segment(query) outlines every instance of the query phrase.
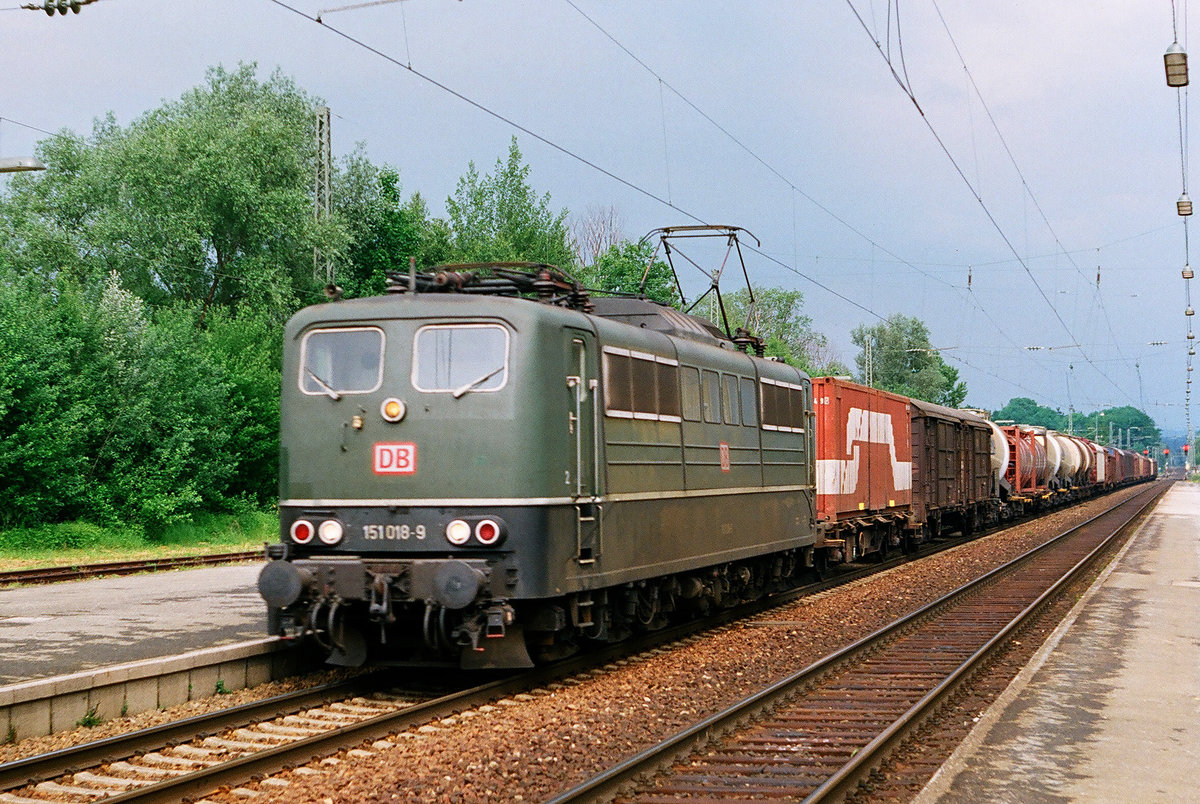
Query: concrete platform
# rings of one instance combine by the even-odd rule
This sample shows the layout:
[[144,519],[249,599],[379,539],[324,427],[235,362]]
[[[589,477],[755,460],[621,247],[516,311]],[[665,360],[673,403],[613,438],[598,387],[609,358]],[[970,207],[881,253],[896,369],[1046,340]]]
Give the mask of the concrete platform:
[[1200,762],[1200,486],[1176,483],[1133,538],[1003,695],[984,713],[975,729],[918,797],[917,802],[1007,802],[1200,801],[1196,777]]
[[158,657],[264,637],[266,633],[265,606],[255,587],[261,564],[253,564],[182,570],[0,590],[0,685],[74,673],[88,669]]

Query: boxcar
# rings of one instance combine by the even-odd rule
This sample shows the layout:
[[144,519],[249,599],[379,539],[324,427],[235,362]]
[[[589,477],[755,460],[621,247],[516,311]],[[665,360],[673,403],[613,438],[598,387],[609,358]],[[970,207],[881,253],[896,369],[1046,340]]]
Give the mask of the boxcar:
[[923,525],[934,537],[947,525],[959,528],[965,533],[971,532],[989,516],[989,507],[994,501],[991,461],[991,430],[986,422],[973,414],[914,399],[910,401],[911,408],[913,465],[912,500],[912,516],[915,525]]

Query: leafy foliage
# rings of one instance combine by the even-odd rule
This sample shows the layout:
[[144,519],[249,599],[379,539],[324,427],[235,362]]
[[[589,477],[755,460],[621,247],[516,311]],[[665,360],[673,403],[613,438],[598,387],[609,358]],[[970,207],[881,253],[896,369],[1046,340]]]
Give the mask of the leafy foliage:
[[344,252],[348,233],[338,217],[318,223],[312,213],[311,178],[314,174],[313,109],[316,101],[278,73],[258,82],[254,64],[230,72],[218,67],[209,70],[204,84],[121,127],[110,116],[97,122],[89,141],[64,131],[41,143],[37,151],[50,170],[36,177],[19,177],[0,211],[7,230],[0,262],[51,279],[63,274],[79,282],[100,281],[110,271],[117,271],[124,286],[155,308],[183,301],[207,310],[212,304],[251,303],[282,316],[313,291],[312,248],[336,255]]
[[1002,408],[992,414],[993,421],[1008,421],[1052,429],[1058,431],[1066,432],[1067,426],[1067,417],[1059,411],[1041,405],[1030,398],[1018,397],[1012,399]]
[[131,521],[154,534],[198,511],[264,504],[272,496],[278,421],[278,337],[264,337],[264,321],[233,324],[223,316],[206,330],[197,330],[190,310],[166,308],[153,315],[139,298],[121,287],[114,272],[97,294],[60,278],[47,293],[35,276],[0,281],[0,482],[10,501],[0,515],[0,525],[8,527],[79,518],[106,524]]
[[350,234],[347,263],[339,268],[338,279],[348,298],[381,294],[386,290],[386,271],[404,271],[412,258],[419,270],[448,260],[450,253],[450,230],[445,221],[430,217],[425,201],[418,192],[403,202],[398,173],[394,169],[372,165],[359,149],[344,160],[335,180],[334,208],[347,224]]
[[826,336],[813,328],[811,317],[803,313],[804,298],[802,291],[771,287],[754,288],[754,302],[751,308],[749,291],[742,289],[723,297],[730,328],[745,327],[754,334],[766,340],[766,355],[780,358],[814,376],[848,373],[848,369],[833,356]]
[[529,261],[549,263],[570,271],[574,268],[574,251],[566,221],[567,211],[552,212],[548,193],[539,198],[528,182],[530,167],[525,165],[515,137],[511,142],[506,160],[497,159],[493,174],[479,175],[474,163],[470,163],[466,174],[460,178],[453,196],[446,200],[450,226],[450,255],[453,260],[463,262],[503,261]]
[[857,326],[852,333],[852,340],[861,350],[856,359],[860,381],[866,382],[868,378],[868,353],[870,357],[870,384],[874,387],[922,400],[957,408],[964,403],[967,393],[966,384],[958,379],[958,371],[945,363],[930,343],[928,328],[918,318],[895,314],[876,326]]
[[[576,276],[585,286],[611,293],[628,294],[642,293],[648,298],[663,304],[678,307],[679,301],[675,280],[668,265],[660,259],[654,259],[654,248],[647,242],[634,242],[625,240],[609,246],[600,253],[593,264],[577,270]],[[642,286],[643,274],[647,282]]]

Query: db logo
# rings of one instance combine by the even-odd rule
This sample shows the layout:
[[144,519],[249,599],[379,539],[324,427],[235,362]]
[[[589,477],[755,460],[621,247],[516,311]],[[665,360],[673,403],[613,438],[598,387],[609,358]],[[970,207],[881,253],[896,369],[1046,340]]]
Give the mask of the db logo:
[[415,474],[417,470],[417,446],[412,443],[375,443],[374,448],[373,469],[376,474],[399,474],[404,475]]

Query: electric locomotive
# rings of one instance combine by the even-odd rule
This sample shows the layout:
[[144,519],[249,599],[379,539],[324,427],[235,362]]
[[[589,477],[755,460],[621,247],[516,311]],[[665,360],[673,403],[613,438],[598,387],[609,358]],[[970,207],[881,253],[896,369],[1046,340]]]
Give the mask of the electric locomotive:
[[328,649],[330,663],[443,663],[471,667],[521,667],[601,642],[795,585],[814,553],[813,407],[810,378],[796,368],[761,357],[752,338],[733,339],[704,320],[641,298],[593,298],[551,265],[493,264],[392,277],[387,296],[318,304],[298,312],[286,326],[281,404],[280,543],[270,545],[259,583],[273,633],[311,636]]

